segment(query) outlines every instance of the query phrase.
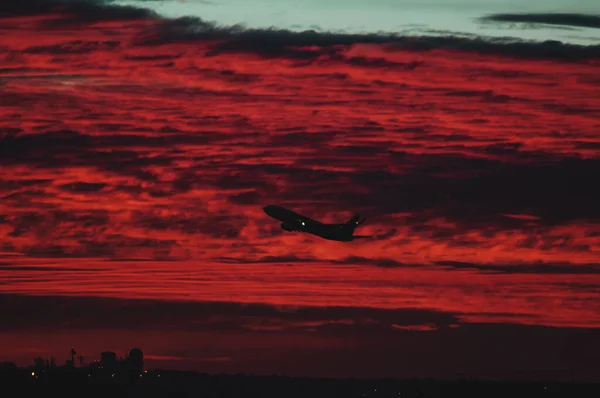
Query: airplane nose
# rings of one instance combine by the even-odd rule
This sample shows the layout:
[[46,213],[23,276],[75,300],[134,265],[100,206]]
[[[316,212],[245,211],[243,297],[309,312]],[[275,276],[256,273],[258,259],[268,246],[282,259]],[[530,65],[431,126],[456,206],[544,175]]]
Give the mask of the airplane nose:
[[277,206],[273,205],[270,205],[263,207],[263,211],[268,215],[271,217],[276,218],[281,215],[280,208]]

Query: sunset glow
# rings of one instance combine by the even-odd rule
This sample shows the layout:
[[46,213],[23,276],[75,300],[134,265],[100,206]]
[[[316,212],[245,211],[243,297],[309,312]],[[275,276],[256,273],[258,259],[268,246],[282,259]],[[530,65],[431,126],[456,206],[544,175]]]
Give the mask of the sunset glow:
[[[502,377],[511,355],[522,356],[523,374],[538,375],[547,363],[550,374],[600,378],[600,366],[577,356],[577,348],[599,353],[600,302],[600,49],[572,44],[487,42],[480,39],[252,30],[219,29],[197,18],[161,19],[142,9],[119,13],[64,9],[0,17],[0,307],[10,322],[0,322],[0,348],[4,359],[27,363],[40,352],[62,358],[75,343],[94,357],[107,348],[121,352],[142,344],[149,363],[211,371],[366,376],[451,376],[462,371]],[[282,229],[261,208],[275,203],[324,222],[345,222],[356,212],[368,218],[356,231],[375,238],[351,242],[333,242]],[[416,362],[392,365],[387,352],[402,354]],[[498,362],[485,361],[476,355],[484,348],[496,354]],[[417,362],[436,347],[436,365]],[[335,368],[353,353],[366,360]],[[35,336],[50,329],[62,333],[39,341]],[[556,353],[544,353],[543,345],[564,344]],[[275,349],[295,360],[277,362]],[[314,366],[315,358],[332,357]],[[35,311],[27,320],[23,311]]]

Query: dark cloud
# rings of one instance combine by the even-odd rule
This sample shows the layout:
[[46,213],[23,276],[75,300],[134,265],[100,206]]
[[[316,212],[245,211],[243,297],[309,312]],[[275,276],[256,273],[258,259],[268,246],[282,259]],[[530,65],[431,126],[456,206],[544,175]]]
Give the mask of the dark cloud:
[[[376,57],[354,56],[352,57],[339,57],[339,59],[345,63],[362,67],[375,68],[391,68],[399,70],[402,69],[409,70],[413,70],[426,64],[422,61],[402,62],[395,62],[384,59],[386,58]],[[338,57],[331,57],[332,60]],[[322,62],[327,62],[330,60],[325,60]]]
[[[59,131],[51,131],[38,134],[12,134],[3,136],[0,142],[0,164],[13,163],[11,162],[26,163],[41,159],[46,159],[51,158],[55,155],[77,153],[78,150],[90,147],[91,143],[90,137],[71,130],[61,130]],[[8,103],[12,102],[10,98],[5,99]]]
[[152,229],[162,231],[166,230],[177,231],[187,234],[205,234],[215,238],[235,238],[239,236],[239,232],[245,224],[245,218],[240,216],[237,217],[230,214],[216,215],[218,214],[208,214],[204,211],[200,212],[201,209],[197,209],[195,213],[186,212],[176,213],[165,216],[161,216],[151,212],[134,212],[132,216],[132,222],[135,226],[147,229]]
[[182,54],[164,54],[162,55],[158,54],[156,55],[129,55],[125,56],[125,60],[138,61],[167,61],[175,60],[181,58]]
[[234,204],[247,205],[256,205],[261,203],[264,201],[264,197],[255,191],[250,192],[246,192],[238,194],[234,194],[229,197],[230,202]]
[[0,192],[8,192],[24,188],[40,186],[44,186],[49,184],[53,181],[50,179],[37,179],[33,179],[21,180],[14,180],[4,179],[0,180]]
[[[555,263],[530,263],[524,262],[520,264],[503,264],[499,263],[491,264],[480,264],[455,261],[438,261],[433,264],[440,266],[458,270],[467,269],[477,270],[487,274],[545,274],[582,275],[596,275],[600,274],[600,264],[583,264]],[[426,266],[420,264],[414,264],[401,262],[390,258],[378,258],[355,256],[348,257],[330,261],[331,263],[343,265],[350,265],[373,266],[387,268],[422,268]],[[289,256],[273,256],[261,257],[254,261],[243,260],[244,263],[288,263],[288,265],[319,262],[323,260],[316,258],[297,257],[289,254]],[[241,259],[229,258],[215,258],[216,261],[239,263]]]
[[575,141],[574,144],[577,148],[583,149],[600,150],[600,142],[584,142],[578,141],[580,142]]
[[[150,28],[135,40],[140,45],[148,45],[205,40],[215,41],[208,55],[236,52],[256,53],[266,57],[285,57],[298,60],[315,60],[319,58],[344,59],[346,63],[368,67],[400,68],[410,70],[423,65],[421,61],[399,63],[380,58],[357,56],[346,58],[340,56],[340,47],[359,43],[382,44],[391,49],[420,52],[436,49],[445,49],[496,54],[519,57],[559,59],[566,61],[600,58],[600,45],[585,46],[565,44],[555,41],[531,42],[510,38],[457,37],[450,34],[443,36],[401,36],[394,34],[348,34],[310,31],[296,32],[279,29],[250,29],[240,26],[220,26],[197,17],[185,17],[174,19],[164,19],[148,9],[128,6],[118,6],[104,0],[36,0],[23,5],[13,2],[4,2],[0,9],[0,15],[5,17],[42,14],[53,12],[59,9],[63,19],[53,20],[52,24],[63,23],[83,24],[107,20],[127,20],[142,18],[153,18],[160,25]],[[598,16],[571,14],[497,14],[484,17],[484,20],[496,21],[505,20],[569,24],[579,26],[598,27]],[[32,47],[30,51],[38,51],[60,53],[80,53],[102,48],[111,49],[120,44],[114,41],[100,42],[73,41],[57,45]],[[137,60],[173,60],[172,56],[153,57],[143,56]]]
[[77,182],[74,183],[66,184],[61,187],[61,188],[67,191],[74,192],[97,192],[102,190],[108,184],[104,183],[95,183]]
[[152,11],[147,9],[129,6],[112,5],[113,0],[29,0],[26,2],[21,2],[5,1],[0,3],[0,17],[10,17],[39,15],[55,13],[62,17],[58,20],[53,22],[53,24],[81,24],[115,20],[126,20],[152,18],[158,18],[158,15]]
[[[328,203],[343,203],[343,210],[365,212],[371,217],[394,213],[413,213],[412,223],[434,216],[441,216],[463,223],[462,227],[475,228],[492,225],[497,228],[512,228],[530,225],[554,225],[577,220],[600,221],[600,194],[593,184],[600,172],[600,163],[597,159],[563,158],[548,153],[523,151],[522,142],[500,142],[482,146],[481,153],[502,157],[502,160],[435,154],[416,155],[390,151],[376,142],[365,146],[325,146],[335,135],[325,134],[314,142],[316,154],[310,159],[296,161],[294,166],[283,166],[266,163],[253,165],[231,164],[224,169],[220,166],[212,171],[207,163],[198,168],[185,168],[172,181],[160,183],[152,168],[173,165],[180,156],[176,153],[147,154],[138,148],[160,149],[167,146],[226,142],[218,135],[197,134],[178,132],[159,135],[116,135],[90,136],[69,130],[56,130],[37,134],[11,134],[5,136],[0,147],[0,164],[27,164],[40,167],[94,166],[99,170],[117,174],[134,176],[143,181],[156,182],[151,186],[139,187],[118,185],[111,187],[102,182],[79,182],[61,186],[63,190],[77,191],[124,190],[136,195],[146,192],[155,197],[166,197],[185,192],[195,187],[210,186],[226,191],[247,190],[231,193],[231,203],[260,204],[268,197],[270,202],[286,198],[323,202],[320,198],[326,197]],[[332,171],[313,168],[319,165],[324,167],[353,165],[358,157],[369,158],[377,152],[405,170],[402,174],[381,170]],[[298,132],[275,134],[265,140],[275,147],[293,145],[302,138]],[[15,191],[11,190],[9,199],[18,200],[37,195],[35,191]],[[421,131],[418,135],[424,141],[448,141],[443,135],[426,133]],[[502,214],[528,214],[539,218],[533,221],[507,218]],[[154,219],[139,222],[150,227],[164,225],[172,221]],[[199,227],[181,219],[183,230],[198,231]],[[288,182],[285,187],[276,188],[275,182],[283,178]],[[227,231],[240,230],[236,223],[228,223]],[[469,137],[451,136],[457,143]],[[341,181],[347,181],[341,188],[331,189]],[[222,224],[215,218],[214,225]]]
[[337,264],[369,265],[387,268],[390,267],[421,267],[421,265],[409,264],[403,263],[392,259],[380,258],[368,258],[356,256],[352,256],[342,259],[332,261]]
[[[258,264],[267,263],[311,263],[321,261],[313,258],[300,257],[292,255],[283,255],[281,256],[267,256],[261,257],[255,260],[251,260],[243,259],[243,263],[254,263]],[[219,257],[213,259],[220,262],[229,263],[240,263],[241,260],[239,258],[225,257]]]
[[[14,212],[6,217],[6,222],[14,229],[8,235],[13,237],[30,236],[45,242],[40,245],[44,246],[43,250],[49,250],[54,253],[58,250],[58,246],[53,245],[48,242],[52,237],[59,238],[63,237],[82,238],[103,228],[109,223],[109,216],[106,210],[67,211],[55,210],[48,210],[38,212],[26,211]],[[82,234],[81,227],[88,231]],[[17,197],[21,201],[24,197]],[[36,249],[30,248],[30,252]],[[66,253],[68,250],[62,250]]]
[[[600,46],[585,46],[569,45],[554,41],[547,41],[542,43],[503,38],[469,38],[450,36],[400,36],[393,34],[343,34],[311,31],[297,32],[275,29],[249,29],[239,26],[223,27],[196,17],[184,17],[176,19],[166,19],[145,8],[126,6],[118,6],[107,0],[35,0],[26,3],[4,2],[0,8],[0,16],[5,17],[46,14],[60,10],[61,19],[52,22],[81,24],[110,20],[127,20],[143,18],[151,18],[161,22],[159,28],[152,28],[137,39],[138,43],[147,45],[196,40],[219,40],[212,48],[212,55],[227,52],[246,52],[257,53],[267,57],[285,57],[310,60],[327,55],[335,57],[339,50],[333,47],[361,43],[386,44],[393,48],[415,51],[424,51],[440,48],[501,54],[520,57],[557,58],[565,61],[600,57]],[[598,27],[600,23],[598,16],[575,14],[496,14],[484,17],[484,21],[533,22],[591,27]],[[68,52],[90,51],[98,45],[119,45],[112,42],[94,44],[75,41],[55,47],[41,47],[37,50]],[[367,66],[413,68],[418,67],[420,63],[395,64],[383,59],[371,59],[358,56],[349,58],[347,62]]]
[[579,27],[596,28],[600,28],[600,16],[592,15],[569,13],[528,13],[514,14],[505,13],[501,14],[493,14],[480,18],[481,21],[486,22],[502,22],[525,23],[537,23]]
[[[149,237],[144,238],[111,232],[110,214],[108,210],[47,210],[38,212],[26,211],[18,211],[5,216],[5,223],[13,229],[7,236],[15,238],[28,238],[28,243],[23,244],[21,252],[32,257],[117,257],[136,253],[143,256],[159,259],[170,257],[172,249],[178,246],[179,242],[173,239]],[[136,226],[160,231],[167,229],[190,234],[195,219],[181,225],[175,224],[168,226],[156,222],[151,219],[145,223],[135,222]],[[205,222],[199,226],[201,231],[211,232],[215,235],[228,233],[224,227],[213,232]]]
[[[103,234],[94,237],[90,230],[83,233],[67,234],[63,237],[77,239],[74,243],[66,244],[57,244],[42,240],[30,245],[24,245],[20,252],[30,257],[53,258],[78,258],[101,257],[139,256],[160,261],[173,259],[172,251],[179,243],[175,240],[169,239],[141,238],[118,234]],[[42,229],[38,228],[38,232]]]
[[[386,45],[389,51],[396,50],[423,52],[435,49],[442,49],[493,54],[527,58],[539,58],[560,59],[564,61],[571,61],[600,58],[600,46],[585,46],[566,44],[554,41],[530,42],[512,38],[466,38],[451,36],[442,37],[434,36],[400,36],[392,34],[342,34],[312,31],[296,32],[278,29],[247,29],[240,26],[223,27],[196,17],[184,17],[176,19],[165,20],[157,28],[153,28],[138,37],[136,41],[138,45],[154,45],[181,42],[209,40],[216,41],[208,55],[214,55],[226,53],[254,53],[268,58],[283,57],[299,60],[313,60],[327,56],[339,59],[340,46],[362,43]],[[358,56],[347,60],[351,63],[359,63],[364,66],[374,66],[399,67],[412,70],[422,64],[418,62],[398,65],[381,64],[381,60],[369,60]]]
[[[297,265],[301,266],[303,264],[323,262],[319,258],[290,255],[274,256],[268,256],[258,257],[256,260],[222,257],[214,258],[216,261],[228,263],[239,263],[272,264]],[[356,256],[349,256],[349,257],[328,261],[330,263],[342,265],[351,265],[374,266],[386,268],[401,267],[423,267],[423,265],[402,263],[393,259],[379,258],[371,258]]]
[[[18,134],[5,136],[0,142],[0,164],[28,164],[35,167],[56,168],[78,166],[92,166],[102,170],[118,174],[137,176],[141,180],[153,180],[157,178],[150,172],[143,169],[148,166],[169,165],[174,159],[168,156],[160,155],[149,157],[144,152],[124,149],[130,146],[162,147],[173,141],[173,137],[160,138],[156,137],[123,135],[118,135],[95,137],[71,130],[52,130],[36,134]],[[198,141],[198,137],[192,139]]]
[[[70,328],[130,329],[145,330],[151,329],[160,330],[166,325],[191,330],[217,330],[238,329],[253,325],[257,326],[278,325],[284,328],[309,328],[305,324],[311,322],[323,323],[347,320],[350,328],[354,323],[364,323],[390,328],[392,324],[405,325],[418,325],[431,323],[442,326],[458,323],[457,318],[452,314],[430,310],[408,309],[385,310],[376,308],[275,306],[263,304],[251,304],[216,302],[169,302],[154,300],[132,300],[92,297],[30,296],[8,295],[1,294],[0,299],[0,308],[6,309],[3,314],[2,331],[17,330],[27,330],[33,328],[55,329],[68,322]],[[27,313],[28,317],[23,317],[22,313]]]
[[541,263],[533,264],[529,263],[508,265],[494,264],[477,264],[452,261],[440,261],[435,263],[441,266],[450,267],[456,269],[474,269],[488,273],[517,274],[555,274],[576,275],[583,274],[596,275],[600,274],[600,264],[591,264],[587,265],[573,264],[555,264]]
[[325,132],[317,134],[312,134],[309,141],[307,143],[306,132],[297,127],[284,129],[274,132],[274,134],[270,135],[269,140],[270,144],[276,146],[300,146],[305,147],[306,145],[317,148],[326,144],[336,137],[336,132]]
[[[106,243],[113,247],[120,247],[143,248],[149,247],[154,248],[168,248],[172,246],[177,244],[177,240],[165,239],[144,238],[127,236],[119,234],[109,234],[104,237]],[[87,244],[92,244],[92,241],[88,241]]]
[[518,100],[519,101],[523,101],[523,99],[500,94],[496,94],[493,90],[449,90],[445,92],[445,95],[451,96],[466,97],[473,97],[478,99],[482,102],[497,103],[505,103],[505,102]]
[[45,53],[62,55],[69,54],[73,54],[77,55],[95,52],[98,51],[115,50],[120,45],[120,41],[91,41],[76,40],[58,44],[41,46],[34,46],[24,49],[22,53],[36,54]]
[[[418,156],[392,152],[394,165],[407,167],[402,175],[386,171],[353,171],[343,172],[271,165],[239,166],[238,177],[248,185],[259,184],[261,180],[276,180],[285,177],[289,184],[271,202],[288,197],[318,202],[319,197],[327,196],[327,203],[343,203],[344,210],[364,212],[377,216],[393,213],[411,212],[424,217],[441,216],[462,222],[473,227],[488,225],[514,227],[532,221],[506,218],[503,214],[528,214],[539,217],[538,225],[553,225],[575,220],[586,220],[597,223],[600,219],[600,193],[590,181],[595,181],[600,173],[600,161],[596,159],[565,158],[561,160],[547,154],[531,157],[525,152],[518,152],[519,144],[507,144],[486,146],[487,153],[514,155],[516,163],[512,163],[482,158],[478,159],[449,155],[428,155]],[[343,187],[332,190],[331,186],[342,180],[349,181]],[[320,158],[318,155],[306,164],[318,164]],[[323,159],[323,164],[331,164],[328,159]]]

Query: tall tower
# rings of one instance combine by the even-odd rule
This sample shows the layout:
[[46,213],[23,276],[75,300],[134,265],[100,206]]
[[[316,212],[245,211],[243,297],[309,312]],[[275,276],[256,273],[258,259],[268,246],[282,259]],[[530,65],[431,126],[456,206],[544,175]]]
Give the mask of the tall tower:
[[143,372],[143,352],[138,348],[133,348],[129,353],[129,355],[127,359],[129,363],[130,369],[137,374],[139,374]]
[[72,347],[70,352],[71,356],[71,359],[69,364],[71,367],[75,367],[75,358],[76,352],[74,348],[75,347]]

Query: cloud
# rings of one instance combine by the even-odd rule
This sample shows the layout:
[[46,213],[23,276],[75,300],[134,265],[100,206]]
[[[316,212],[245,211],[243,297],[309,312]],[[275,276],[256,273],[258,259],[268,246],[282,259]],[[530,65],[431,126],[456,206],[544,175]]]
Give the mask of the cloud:
[[137,7],[118,5],[111,5],[112,0],[31,0],[26,3],[10,2],[4,2],[0,7],[0,18],[6,18],[24,16],[55,14],[60,16],[57,20],[53,21],[54,24],[84,24],[105,21],[126,20],[152,18],[158,18],[157,14],[150,10]]
[[600,274],[600,264],[579,265],[565,264],[549,264],[545,263],[535,264],[502,265],[496,264],[491,264],[485,265],[465,263],[450,261],[443,261],[436,264],[446,267],[451,267],[457,269],[475,269],[485,272],[509,274],[542,274],[589,275],[593,275]]
[[[559,59],[566,61],[600,58],[600,46],[586,46],[566,44],[550,40],[542,42],[529,41],[513,38],[439,36],[404,36],[393,34],[351,34],[309,31],[297,32],[280,29],[248,29],[241,26],[224,27],[194,16],[163,20],[156,28],[151,28],[136,38],[136,43],[143,46],[208,41],[217,43],[210,45],[208,54],[213,56],[228,53],[252,53],[268,58],[286,58],[298,61],[314,61],[325,58],[338,58],[342,47],[358,44],[382,45],[388,51],[407,51],[421,53],[436,50],[448,50],[500,55],[523,58]],[[383,59],[368,60],[360,57],[354,57],[347,61],[371,66],[400,67],[410,69],[418,67],[420,63],[393,64]]]
[[501,14],[493,14],[480,18],[483,22],[501,22],[524,23],[536,23],[556,25],[567,26],[591,28],[600,28],[600,16],[583,14],[567,13],[530,13],[514,14],[505,13]]
[[[514,158],[515,164],[489,159],[477,159],[448,155],[430,155],[422,156],[387,152],[398,167],[405,167],[407,171],[402,174],[384,171],[365,171],[359,170],[345,171],[311,170],[308,165],[321,161],[319,152],[314,160],[307,160],[307,168],[253,166],[240,168],[240,174],[247,183],[267,177],[287,179],[299,185],[291,184],[279,195],[315,201],[320,195],[327,194],[329,200],[342,202],[347,210],[369,207],[375,209],[377,217],[387,214],[410,212],[416,215],[415,221],[438,216],[463,222],[466,226],[481,223],[510,227],[527,224],[552,225],[580,219],[598,222],[600,217],[596,203],[600,200],[595,189],[588,182],[593,180],[600,164],[596,159],[579,159],[575,158],[555,159],[548,157],[546,161],[532,164],[520,161],[530,156],[518,150],[518,145],[486,146],[487,153],[506,155]],[[346,163],[343,157],[334,158],[334,152],[343,156],[344,147],[323,150],[323,163]],[[328,182],[340,179],[345,178],[350,184],[348,190],[327,190]],[[504,218],[504,213],[530,214],[538,217],[536,221]],[[357,195],[352,193],[357,187],[365,194]],[[556,187],[572,187],[567,191]]]
[[[336,255],[352,250],[334,245],[317,247],[324,255],[304,261],[298,258],[265,258],[265,262],[247,261],[248,257],[261,257],[261,247],[231,245],[232,259],[200,259],[181,261],[156,261],[152,256],[169,258],[169,251],[177,248],[158,246],[152,242],[131,241],[127,238],[115,237],[115,241],[108,241],[106,247],[97,247],[97,251],[113,249],[115,253],[111,262],[89,257],[95,254],[90,248],[87,260],[52,254],[48,251],[39,257],[25,256],[4,259],[1,271],[7,277],[1,291],[36,295],[118,297],[125,299],[165,300],[164,314],[172,314],[171,306],[200,315],[202,306],[223,314],[235,310],[253,317],[242,322],[250,328],[288,329],[343,328],[330,321],[349,320],[356,327],[388,329],[392,323],[399,325],[425,324],[450,325],[457,323],[510,323],[559,327],[597,327],[599,320],[595,306],[599,293],[591,287],[597,277],[598,267],[592,264],[503,264],[465,264],[445,263],[429,265],[416,263],[399,264],[393,259],[367,257],[336,260]],[[217,245],[222,241],[216,238],[201,248],[211,254],[211,245]],[[295,313],[282,320],[264,320],[280,317],[275,312]],[[131,249],[130,261],[119,260]],[[76,303],[76,298],[60,299]],[[165,319],[158,324],[170,324]],[[286,253],[285,248],[279,248],[279,252]],[[245,253],[241,259],[237,251]],[[123,248],[115,244],[122,241]],[[303,251],[313,251],[312,246]]]
[[[163,18],[151,10],[139,7],[116,5],[107,0],[35,0],[24,6],[13,3],[3,4],[0,9],[0,17],[6,18],[29,15],[53,15],[58,18],[47,21],[46,26],[70,24],[82,25],[99,22],[143,19],[156,21],[157,25],[149,28],[134,40],[141,45],[154,45],[193,41],[217,41],[211,48],[210,55],[237,52],[256,53],[268,58],[283,57],[298,60],[314,60],[325,57],[339,58],[339,47],[360,44],[377,44],[387,46],[388,50],[421,52],[440,49],[504,55],[514,57],[560,59],[564,61],[587,59],[596,59],[600,57],[600,46],[587,46],[569,45],[554,41],[530,42],[512,38],[474,37],[460,37],[449,34],[444,36],[404,36],[393,34],[349,34],[311,31],[295,32],[279,29],[248,29],[241,26],[221,26],[197,17],[184,17],[173,19]],[[597,27],[599,18],[593,15],[571,14],[494,14],[481,18],[485,21],[538,22],[590,27]],[[56,46],[33,46],[30,51],[78,53],[91,51],[98,46],[113,48],[119,42],[92,43],[78,40]],[[412,69],[419,66],[421,62],[394,63],[382,58],[350,57],[347,62],[364,65]]]
[[25,54],[30,53],[32,54],[45,53],[60,55],[71,54],[81,54],[90,53],[98,51],[102,51],[113,50],[120,45],[120,41],[109,41],[99,42],[75,40],[73,41],[67,42],[56,45],[44,46],[33,46],[28,48],[23,51]]
[[[14,162],[27,162],[32,160],[52,158],[55,154],[59,155],[73,152],[79,148],[84,149],[90,145],[90,137],[71,130],[61,130],[59,131],[51,131],[36,135],[24,135],[20,133],[7,135],[3,137],[0,155],[3,163]],[[8,97],[8,102],[12,99]],[[52,148],[49,152],[48,148]]]
[[[24,296],[0,294],[0,302],[7,310],[1,332],[37,329],[52,330],[63,327],[66,323],[70,329],[105,329],[162,330],[165,326],[199,332],[204,331],[260,330],[269,331],[318,329],[330,334],[332,325],[339,332],[340,328],[349,331],[356,325],[386,330],[393,325],[418,325],[432,323],[441,327],[457,323],[457,318],[451,314],[431,310],[409,309],[387,310],[372,308],[332,307],[291,307],[287,309],[263,304],[249,304],[218,302],[170,302],[154,300],[126,300],[109,298],[44,296]],[[29,313],[30,317],[24,318],[18,314]]]
[[368,258],[357,256],[351,256],[338,260],[334,260],[334,263],[341,264],[371,265],[381,267],[417,267],[420,265],[410,264],[405,264],[392,259],[380,258]]
[[186,234],[194,234],[203,233],[216,238],[218,237],[237,238],[242,227],[246,220],[241,216],[236,217],[228,214],[219,215],[209,214],[198,214],[193,216],[180,213],[167,216],[161,216],[158,214],[139,213],[135,212],[132,216],[134,224],[144,229],[181,231]]
[[415,325],[405,326],[393,324],[392,327],[395,329],[413,331],[432,331],[437,330],[436,327],[428,324],[419,325]]
[[[221,27],[193,17],[173,20],[116,12],[109,4],[89,3],[69,13],[2,19],[12,34],[0,37],[3,126],[0,135],[0,252],[20,253],[4,270],[14,283],[1,285],[10,293],[81,294],[172,299],[259,301],[276,304],[350,307],[360,300],[368,308],[413,306],[421,310],[438,309],[443,315],[399,313],[376,325],[358,321],[357,310],[341,312],[335,320],[314,315],[281,320],[268,314],[244,321],[239,333],[262,330],[330,334],[361,330],[404,333],[390,326],[450,325],[454,320],[585,327],[598,325],[593,303],[598,293],[578,281],[584,275],[589,286],[596,282],[600,239],[597,181],[598,159],[597,46],[575,46],[504,39],[339,34]],[[354,212],[368,217],[357,233],[376,237],[345,244],[284,231],[260,210],[267,204],[279,204],[325,222],[346,222]],[[77,12],[90,14],[100,4],[103,24],[88,24],[96,17],[78,18]]]
[[66,184],[61,187],[67,191],[74,192],[97,192],[102,190],[106,185],[105,183],[94,183],[78,182]]

